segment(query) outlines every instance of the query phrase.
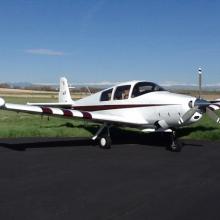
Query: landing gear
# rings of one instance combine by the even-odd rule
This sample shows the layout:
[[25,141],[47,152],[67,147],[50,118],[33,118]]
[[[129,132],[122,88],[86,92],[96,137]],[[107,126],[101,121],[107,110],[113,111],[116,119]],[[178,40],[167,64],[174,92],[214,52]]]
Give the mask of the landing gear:
[[167,149],[173,152],[180,152],[182,149],[182,145],[177,139],[175,133],[175,131],[172,131],[170,136],[171,142],[169,146],[168,145]]
[[[104,123],[97,132],[96,135],[91,139],[95,140],[93,141],[98,140],[98,145],[99,143],[100,148],[106,149],[110,149],[111,147],[111,141],[112,143],[111,139],[110,134],[109,128],[110,130],[110,125],[109,125],[105,123],[105,125]],[[103,130],[106,130],[104,133]]]

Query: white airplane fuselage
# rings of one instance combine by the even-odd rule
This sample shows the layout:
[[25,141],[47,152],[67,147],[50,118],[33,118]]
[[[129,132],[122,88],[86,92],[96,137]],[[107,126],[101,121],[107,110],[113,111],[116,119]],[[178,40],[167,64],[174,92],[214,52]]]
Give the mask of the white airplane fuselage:
[[[84,111],[90,111],[97,112],[103,115],[109,115],[118,116],[122,117],[129,122],[136,124],[142,127],[150,128],[155,125],[155,121],[165,121],[168,127],[180,127],[179,121],[180,117],[184,115],[191,107],[189,103],[193,104],[196,99],[195,97],[179,94],[172,93],[168,91],[158,91],[150,92],[134,98],[131,95],[132,90],[136,82],[136,81],[131,83],[131,87],[129,95],[127,99],[119,100],[114,100],[112,96],[109,101],[100,101],[100,98],[102,91],[88,97],[79,100],[74,103],[73,109]],[[196,112],[191,119],[184,124],[189,124],[197,121],[201,119],[202,114]],[[113,88],[113,95],[115,90],[118,85]],[[128,84],[129,83],[125,83],[121,85]]]

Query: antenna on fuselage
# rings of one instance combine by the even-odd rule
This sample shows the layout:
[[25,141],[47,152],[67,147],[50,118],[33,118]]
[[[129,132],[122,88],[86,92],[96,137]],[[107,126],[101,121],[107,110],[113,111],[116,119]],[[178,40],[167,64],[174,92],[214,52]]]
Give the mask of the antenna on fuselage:
[[86,86],[86,88],[90,95],[92,94],[91,89],[90,91],[89,86]]
[[198,81],[199,85],[199,89],[198,87],[199,91],[199,99],[201,99],[202,85],[202,70],[200,67],[198,70],[198,77],[199,83]]

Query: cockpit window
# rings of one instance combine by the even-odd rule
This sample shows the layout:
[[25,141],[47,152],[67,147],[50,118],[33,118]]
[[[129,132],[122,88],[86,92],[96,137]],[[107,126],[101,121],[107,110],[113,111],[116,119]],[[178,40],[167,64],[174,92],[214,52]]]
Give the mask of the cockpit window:
[[110,90],[107,90],[103,92],[102,92],[101,96],[100,101],[107,101],[111,100],[112,93],[113,89],[108,89]]
[[119,100],[128,99],[129,95],[130,89],[131,86],[129,85],[125,85],[123,86],[119,86],[117,87],[115,92],[114,95],[114,100]]
[[134,87],[132,92],[132,96],[131,97],[133,98],[147,93],[157,91],[165,91],[165,89],[154,83],[150,82],[141,82],[137,83]]

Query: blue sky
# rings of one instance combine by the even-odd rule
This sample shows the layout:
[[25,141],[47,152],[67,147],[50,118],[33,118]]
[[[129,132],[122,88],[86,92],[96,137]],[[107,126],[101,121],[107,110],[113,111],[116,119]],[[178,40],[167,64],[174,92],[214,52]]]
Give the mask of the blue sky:
[[65,76],[72,82],[83,82],[124,81],[136,79],[143,79],[160,83],[168,82],[191,83],[196,83],[198,67],[202,67],[205,83],[220,83],[220,1],[214,0],[94,0],[7,0],[0,0],[0,82],[7,81],[18,82],[22,81],[52,83],[57,82],[60,76]]

